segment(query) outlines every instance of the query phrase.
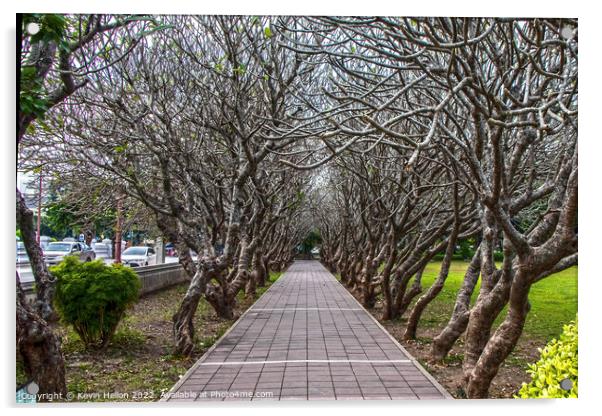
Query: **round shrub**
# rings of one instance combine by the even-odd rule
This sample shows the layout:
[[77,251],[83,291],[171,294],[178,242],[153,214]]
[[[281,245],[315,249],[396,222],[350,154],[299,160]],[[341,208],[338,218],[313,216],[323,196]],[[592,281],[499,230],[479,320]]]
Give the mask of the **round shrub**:
[[111,339],[127,308],[137,301],[140,286],[140,282],[136,273],[130,268],[119,264],[107,265],[101,260],[83,263],[74,257],[69,256],[56,266],[50,269],[53,275],[57,278],[55,298],[56,309],[64,322],[72,326],[75,331],[87,347],[105,347]]
[[529,366],[528,372],[532,379],[530,383],[524,383],[517,396],[519,398],[578,398],[578,326],[576,321],[565,326],[559,340],[554,339],[541,350],[541,357],[539,361]]

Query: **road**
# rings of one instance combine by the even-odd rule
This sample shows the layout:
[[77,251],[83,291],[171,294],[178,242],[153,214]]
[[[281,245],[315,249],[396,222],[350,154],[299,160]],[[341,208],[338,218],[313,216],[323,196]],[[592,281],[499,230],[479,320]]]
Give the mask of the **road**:
[[[16,269],[19,274],[20,280],[23,283],[35,281],[33,275],[30,265],[16,265]],[[165,262],[166,263],[173,263],[178,262],[178,257],[167,256]],[[114,262],[114,259],[105,259],[105,263],[110,264]]]

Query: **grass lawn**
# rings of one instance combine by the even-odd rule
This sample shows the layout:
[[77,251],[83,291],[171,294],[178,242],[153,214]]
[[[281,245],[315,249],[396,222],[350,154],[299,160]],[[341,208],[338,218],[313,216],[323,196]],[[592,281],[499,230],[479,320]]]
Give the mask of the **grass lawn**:
[[[530,380],[530,376],[525,371],[529,365],[539,359],[538,348],[542,348],[550,340],[559,336],[564,325],[575,319],[577,311],[577,277],[578,269],[576,266],[551,276],[535,284],[530,291],[531,310],[528,316],[523,333],[515,349],[506,360],[492,383],[490,390],[490,398],[510,398],[516,394],[522,383]],[[454,261],[451,266],[449,275],[442,291],[437,298],[430,303],[423,314],[418,327],[416,340],[406,341],[402,339],[409,311],[400,319],[382,322],[386,329],[456,398],[465,398],[462,386],[463,336],[459,339],[442,364],[432,364],[428,362],[432,340],[447,323],[453,310],[457,293],[461,287],[468,262]],[[441,261],[429,263],[423,274],[422,284],[424,293],[434,281],[439,271]],[[375,308],[370,311],[378,320],[382,314],[382,303],[378,302]],[[496,327],[502,322],[506,314],[505,308],[498,317],[494,325]],[[476,300],[481,284],[476,287],[471,302]]]
[[[562,332],[563,325],[575,319],[577,311],[577,281],[578,267],[574,266],[562,272],[552,275],[532,286],[530,294],[531,309],[525,325],[524,336],[546,341],[556,337]],[[419,325],[424,326],[438,327],[447,323],[454,306],[456,295],[462,284],[464,274],[468,266],[468,262],[454,261],[451,266],[449,275],[442,292],[427,308]],[[433,283],[440,269],[440,262],[431,262],[425,269],[422,282],[425,290]],[[504,309],[496,321],[496,326],[500,324],[506,313]],[[480,286],[480,282],[473,295],[473,303],[477,297]]]
[[[87,351],[72,328],[57,323],[54,328],[62,340],[62,349],[65,360],[67,388],[69,392],[74,394],[74,402],[91,401],[115,401],[117,400],[104,397],[104,393],[125,393],[129,396],[117,401],[158,401],[162,392],[169,390],[178,380],[223,334],[235,321],[218,318],[212,308],[204,299],[200,302],[195,315],[195,351],[191,357],[181,357],[173,355],[172,318],[189,285],[184,284],[153,293],[141,298],[127,314],[120,324],[113,340],[105,351]],[[240,315],[280,277],[282,273],[271,273],[265,287],[257,289],[257,295],[252,298],[245,297],[243,292],[239,294],[235,314]],[[27,380],[21,362],[16,360],[17,386]]]

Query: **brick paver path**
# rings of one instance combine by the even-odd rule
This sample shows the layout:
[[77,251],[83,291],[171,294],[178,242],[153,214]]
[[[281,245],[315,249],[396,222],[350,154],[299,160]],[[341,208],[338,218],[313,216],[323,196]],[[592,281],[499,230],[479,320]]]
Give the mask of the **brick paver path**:
[[232,400],[383,399],[442,399],[451,397],[384,329],[318,261],[296,261],[286,272],[182,378],[163,399],[171,402],[198,400]]

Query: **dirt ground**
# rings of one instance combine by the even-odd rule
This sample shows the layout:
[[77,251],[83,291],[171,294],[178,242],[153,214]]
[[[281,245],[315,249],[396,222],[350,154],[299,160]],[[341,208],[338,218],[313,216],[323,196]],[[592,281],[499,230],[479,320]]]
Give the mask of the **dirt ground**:
[[[168,391],[178,380],[213,344],[257,298],[245,298],[241,295],[235,310],[235,319],[227,320],[217,317],[212,308],[204,301],[200,302],[195,318],[196,343],[194,353],[189,358],[172,355],[173,344],[171,319],[187,289],[187,283],[143,297],[129,310],[108,347],[102,351],[87,350],[72,329],[60,324],[55,324],[55,329],[62,339],[62,348],[65,360],[67,385],[69,394],[69,401],[77,402],[98,401],[155,401],[161,398],[161,394]],[[17,362],[17,385],[25,375]]]

